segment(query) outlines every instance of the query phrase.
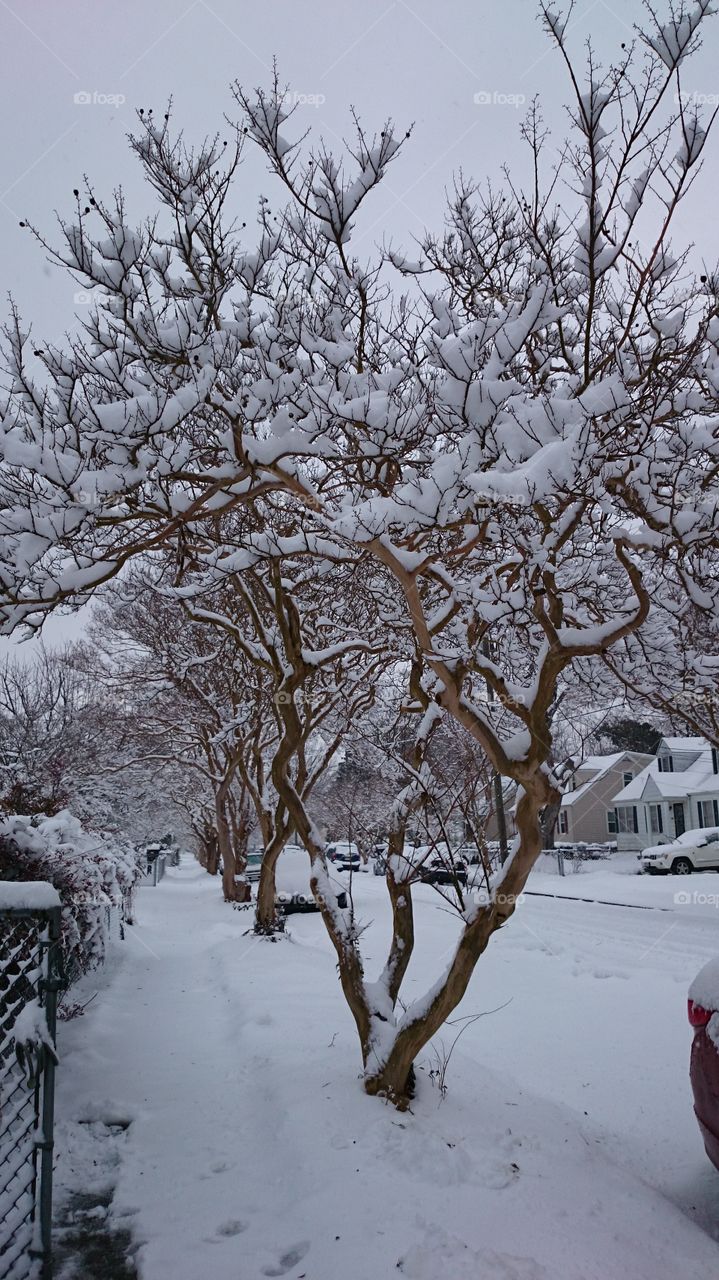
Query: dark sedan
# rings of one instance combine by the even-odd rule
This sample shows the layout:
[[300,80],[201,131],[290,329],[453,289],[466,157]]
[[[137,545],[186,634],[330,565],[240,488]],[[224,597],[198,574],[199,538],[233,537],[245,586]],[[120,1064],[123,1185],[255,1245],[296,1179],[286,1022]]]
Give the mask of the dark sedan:
[[458,884],[467,885],[467,869],[466,864],[460,861],[450,862],[437,858],[421,869],[420,878],[422,882],[435,885],[453,885]]

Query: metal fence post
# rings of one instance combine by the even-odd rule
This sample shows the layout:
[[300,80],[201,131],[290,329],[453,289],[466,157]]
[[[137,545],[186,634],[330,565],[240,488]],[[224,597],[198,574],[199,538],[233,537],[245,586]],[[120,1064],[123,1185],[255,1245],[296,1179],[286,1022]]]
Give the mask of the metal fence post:
[[0,1278],[12,1276],[14,1280],[49,1280],[51,1273],[52,1181],[55,1067],[51,1052],[33,1037],[20,1040],[18,1054],[14,1034],[17,1019],[25,1008],[36,1000],[41,1005],[51,1044],[55,1043],[57,990],[64,985],[60,950],[61,908],[7,907],[0,908],[0,1032],[0,1092],[3,1104],[0,1113],[0,1197],[5,1211],[0,1222]]
[[[49,1053],[45,1053],[42,1078],[42,1141],[37,1144],[40,1151],[40,1184],[39,1209],[40,1244],[42,1255],[42,1280],[50,1280],[52,1272],[52,1192],[54,1136],[55,1062]],[[56,1045],[56,1034],[57,994],[63,985],[60,954],[61,908],[48,909],[48,929],[45,977],[41,980],[40,993],[45,1012],[46,1021],[52,1044]]]

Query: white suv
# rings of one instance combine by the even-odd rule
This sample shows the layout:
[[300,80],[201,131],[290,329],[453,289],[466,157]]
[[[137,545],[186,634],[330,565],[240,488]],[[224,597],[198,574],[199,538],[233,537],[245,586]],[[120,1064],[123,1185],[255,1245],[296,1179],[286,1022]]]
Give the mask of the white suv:
[[659,872],[663,873],[688,874],[695,870],[719,869],[719,830],[708,828],[687,831],[674,842],[647,848],[639,856],[643,872],[651,873]]

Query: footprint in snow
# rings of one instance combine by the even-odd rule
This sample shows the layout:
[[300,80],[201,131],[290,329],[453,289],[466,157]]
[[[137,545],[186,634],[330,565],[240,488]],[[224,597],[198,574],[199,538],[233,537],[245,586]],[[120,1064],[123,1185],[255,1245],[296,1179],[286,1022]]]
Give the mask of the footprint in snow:
[[262,1268],[262,1275],[269,1277],[277,1277],[285,1275],[305,1257],[310,1247],[310,1242],[302,1241],[286,1250],[275,1265]]
[[240,1220],[233,1219],[220,1224],[216,1230],[216,1234],[223,1237],[233,1237],[238,1235],[247,1230],[248,1224]]

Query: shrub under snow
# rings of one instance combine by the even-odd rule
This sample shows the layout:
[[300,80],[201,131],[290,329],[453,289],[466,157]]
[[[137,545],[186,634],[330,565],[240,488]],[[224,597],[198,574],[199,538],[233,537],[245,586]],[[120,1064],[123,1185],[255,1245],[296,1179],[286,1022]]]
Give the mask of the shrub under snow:
[[130,843],[115,835],[86,830],[67,809],[52,817],[13,815],[0,819],[0,878],[15,880],[47,880],[55,886],[61,898],[63,955],[67,977],[70,982],[104,961],[113,908],[127,916],[134,888],[141,874],[139,856]]

